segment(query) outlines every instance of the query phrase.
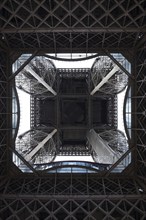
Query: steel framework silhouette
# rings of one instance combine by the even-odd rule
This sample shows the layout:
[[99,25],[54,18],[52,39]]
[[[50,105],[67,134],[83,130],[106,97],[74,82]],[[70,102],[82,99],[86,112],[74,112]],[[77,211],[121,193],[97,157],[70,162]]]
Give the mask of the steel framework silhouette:
[[[127,0],[120,1],[114,0],[108,1],[104,0],[100,1],[95,0],[69,1],[64,0],[42,1],[34,0],[32,1],[4,0],[1,2],[0,35],[0,220],[24,219],[29,220],[35,219],[64,220],[77,220],[86,219],[95,220],[99,219],[110,220],[118,219],[129,220],[133,220],[146,219],[146,139],[145,129],[146,121],[145,77],[146,65],[146,46],[145,48],[146,36],[145,18],[146,0],[135,1]],[[63,168],[64,164],[58,164],[53,171],[48,172],[39,172],[24,159],[15,148],[15,141],[18,124],[12,123],[18,120],[20,112],[19,106],[16,105],[18,98],[16,94],[16,89],[14,85],[16,76],[37,56],[44,56],[52,53],[56,60],[58,53],[87,53],[98,53],[99,56],[108,56],[129,78],[128,89],[126,95],[128,100],[124,104],[125,121],[127,134],[129,137],[129,147],[128,152],[108,169],[104,169],[100,172],[84,164],[84,173],[78,173],[78,169],[70,164],[68,173],[60,173],[60,168]],[[131,74],[114,58],[113,53],[121,53],[131,64]],[[131,163],[120,173],[112,172],[129,153],[131,154]],[[13,153],[28,166],[30,173],[23,173],[13,162]],[[22,54],[30,54],[23,64],[13,73],[12,67],[14,63]],[[127,123],[132,115],[132,124]],[[128,109],[130,99],[132,110]]]

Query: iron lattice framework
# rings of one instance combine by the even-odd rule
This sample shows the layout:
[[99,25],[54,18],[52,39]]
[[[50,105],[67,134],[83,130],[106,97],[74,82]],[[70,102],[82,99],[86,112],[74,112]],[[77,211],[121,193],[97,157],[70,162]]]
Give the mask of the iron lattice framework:
[[96,1],[98,0],[88,1],[84,0],[80,1],[75,0],[71,1],[57,1],[59,0],[49,1],[44,0],[40,2],[37,0],[29,2],[30,1],[22,1],[21,3],[17,0],[11,1],[2,1],[1,6],[2,6],[1,27],[2,35],[6,46],[16,48],[44,48],[49,48],[50,52],[54,53],[63,51],[74,52],[78,51],[91,52],[91,49],[97,52],[97,48],[106,47],[110,48],[121,47],[121,48],[134,47],[142,36],[145,28],[144,26],[145,22],[145,0],[135,1],[130,0],[118,2],[118,0],[112,0],[107,3],[106,0]]
[[136,62],[137,62],[136,71],[137,71],[136,78],[136,85],[137,91],[134,97],[134,101],[136,98],[136,110],[135,114],[137,115],[136,120],[137,118],[136,124],[134,129],[133,129],[136,133],[137,149],[136,147],[137,153],[137,162],[139,166],[137,171],[138,175],[143,182],[144,184],[145,178],[145,174],[146,170],[145,163],[145,147],[146,149],[145,140],[145,121],[146,117],[145,112],[145,82],[146,61],[145,59],[146,55],[146,51],[144,46],[137,51]]
[[7,115],[8,111],[10,113],[8,109],[7,110],[8,105],[7,104],[7,100],[9,100],[9,98],[12,102],[12,97],[8,96],[7,87],[7,68],[6,53],[5,51],[1,51],[0,57],[1,57],[0,75],[1,93],[1,97],[0,101],[1,105],[0,112],[0,149],[0,164],[1,162],[0,171],[1,177],[2,179],[4,175],[5,177],[6,169],[7,169],[5,165],[6,165],[7,161],[7,151],[6,153],[7,145],[7,137],[9,130],[9,129],[7,126]]
[[[2,0],[1,5],[0,30],[0,141],[0,219],[61,219],[68,219],[72,220],[83,219],[124,219],[129,219],[133,220],[146,219],[146,176],[146,166],[145,162],[146,158],[146,142],[145,127],[146,121],[145,98],[146,44],[145,46],[146,37],[145,16],[146,4],[146,0],[112,0],[108,1],[104,0],[99,1],[95,0],[69,1],[64,0],[42,1],[35,0],[31,1],[24,0],[20,2],[17,0]],[[12,151],[14,151],[13,132],[15,125],[11,123],[12,117],[16,117],[16,114],[20,110],[16,108],[12,116],[11,112],[14,105],[10,104],[15,102],[14,91],[10,89],[14,76],[11,75],[12,64],[23,52],[32,54],[27,62],[29,63],[37,54],[67,52],[71,54],[75,52],[83,53],[97,53],[110,56],[110,52],[117,52],[121,53],[131,62],[132,68],[132,73],[130,83],[131,87],[132,105],[132,119],[131,147],[134,156],[131,165],[120,174],[111,174],[110,170],[100,174],[89,174],[87,169],[86,174],[79,176],[73,173],[60,175],[57,172],[53,174],[22,174],[11,162]],[[18,71],[22,70],[24,66],[22,65]]]
[[[146,206],[145,196],[141,196],[141,192],[139,192],[139,185],[135,180],[114,178],[112,179],[98,178],[93,175],[86,174],[84,175],[75,177],[71,175],[60,176],[56,174],[55,176],[50,176],[49,178],[31,178],[23,179],[25,178],[12,179],[5,182],[5,188],[0,188],[1,192],[1,213],[4,218],[1,219],[39,219],[67,219],[94,219],[92,220],[101,219],[128,219],[132,220],[139,219],[145,219]],[[19,198],[16,197],[19,193]]]

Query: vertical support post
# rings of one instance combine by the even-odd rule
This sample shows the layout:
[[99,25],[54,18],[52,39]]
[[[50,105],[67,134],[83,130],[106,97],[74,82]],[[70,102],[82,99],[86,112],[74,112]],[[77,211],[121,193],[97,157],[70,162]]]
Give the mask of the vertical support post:
[[57,152],[60,147],[60,125],[59,127],[60,119],[60,90],[59,92],[60,88],[60,78],[59,69],[56,74],[56,78],[57,82],[56,81],[57,85],[57,89],[56,104],[56,114],[57,118],[56,116],[57,130],[58,130],[57,135],[57,141],[56,139],[57,143]]
[[91,89],[91,71],[90,69],[90,74],[88,74],[88,128],[90,131],[91,125],[91,107],[92,109],[91,102],[91,97],[90,93]]
[[[1,49],[0,50],[0,178],[2,178],[6,175],[7,171],[7,155],[9,134],[9,130],[12,131],[9,128],[9,122],[8,124],[9,118],[10,118],[8,114],[9,110],[7,107],[7,103],[9,102],[9,91],[8,93],[9,88],[8,85],[7,80],[9,73],[9,68],[7,65],[8,56],[7,52]],[[10,99],[11,101],[11,96]],[[9,61],[8,62],[9,64]]]

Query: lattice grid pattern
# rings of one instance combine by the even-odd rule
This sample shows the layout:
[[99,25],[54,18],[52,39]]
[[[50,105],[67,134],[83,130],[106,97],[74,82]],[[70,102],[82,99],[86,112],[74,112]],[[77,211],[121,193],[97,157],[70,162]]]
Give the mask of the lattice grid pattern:
[[[56,220],[79,220],[83,219],[94,220],[100,219],[109,220],[146,220],[146,177],[145,179],[146,167],[145,161],[146,155],[146,146],[145,142],[146,138],[145,130],[146,118],[145,84],[146,60],[146,49],[145,45],[146,37],[146,15],[145,17],[146,4],[146,0],[100,0],[80,0],[82,1],[72,0],[68,1],[64,0],[43,1],[35,0],[31,1],[27,0],[1,0],[0,35],[0,111],[0,220],[12,220],[16,219],[37,220],[43,219]],[[8,91],[10,85],[7,80],[8,74],[11,67],[10,62],[18,58],[24,51],[32,53],[32,59],[36,54],[39,48],[41,53],[78,52],[92,53],[103,52],[108,49],[109,53],[120,52],[125,55],[132,63],[132,76],[134,80],[134,88],[132,91],[132,98],[133,102],[132,107],[134,111],[132,116],[136,119],[132,125],[132,141],[135,159],[129,167],[118,177],[114,174],[102,178],[94,174],[91,176],[87,173],[88,178],[79,178],[76,176],[57,176],[49,174],[46,178],[34,177],[34,175],[24,175],[14,166],[9,169],[9,158],[8,150],[11,146],[8,137],[12,129],[10,125],[11,118],[8,104],[11,99],[10,95]],[[3,178],[7,175],[8,179]]]
[[9,110],[7,110],[8,106],[7,107],[7,102],[8,100],[12,100],[11,97],[8,97],[7,84],[7,62],[6,55],[5,51],[0,51],[0,177],[3,177],[6,173],[6,169],[7,169],[6,165],[7,161],[7,132],[9,129],[7,126],[7,115],[10,114],[11,114]]
[[79,1],[75,0],[69,1],[64,0],[62,1],[57,0],[51,1],[44,0],[40,2],[39,0],[29,1],[23,0],[21,3],[17,0],[3,1],[1,2],[2,10],[2,15],[0,19],[1,23],[1,30],[3,33],[2,38],[4,42],[8,47],[21,48],[49,48],[54,53],[61,51],[63,49],[69,52],[74,51],[82,51],[87,52],[92,49],[100,47],[109,47],[113,48],[118,47],[133,47],[143,37],[144,25],[146,21],[145,16],[145,8],[146,10],[145,0],[135,1],[130,0],[124,1],[112,0],[108,1],[104,0],[99,1],[95,0],[85,0]]
[[[15,179],[5,182],[5,190],[1,191],[0,210],[3,217],[2,219],[47,219],[57,219],[55,220],[70,219],[78,220],[85,219],[95,220],[100,219],[129,219],[134,220],[145,219],[146,215],[146,203],[145,196],[142,198],[138,196],[142,193],[136,181],[129,179],[119,179],[107,180],[103,178],[98,179],[89,175],[77,177],[73,175],[66,177],[57,176],[44,179],[40,178],[28,179]],[[16,194],[19,194],[19,199],[17,198]],[[137,195],[132,195],[137,193]]]
[[0,200],[1,212],[4,217],[0,219],[3,220],[5,219],[10,220],[14,219],[21,220],[22,218],[28,220],[63,220],[61,219],[68,220],[79,220],[83,219],[88,220],[95,220],[99,219],[108,220],[140,220],[138,219],[144,220],[146,217],[145,211],[146,203],[143,199],[131,199],[129,202],[125,199],[117,200],[101,199],[103,200],[90,199],[86,199],[75,200],[74,198],[70,199],[62,199],[58,200],[54,198],[46,201],[38,199],[32,199],[30,202],[26,199],[18,199],[16,198],[12,200],[10,199],[5,199],[1,202]]
[[146,136],[145,130],[146,118],[146,110],[145,89],[145,85],[146,77],[145,79],[146,67],[146,59],[145,61],[146,53],[146,49],[141,48],[139,51],[137,58],[137,64],[138,62],[137,69],[137,73],[136,77],[137,85],[137,92],[135,96],[135,97],[137,101],[136,116],[137,114],[137,126],[135,129],[135,130],[137,134],[137,162],[139,166],[138,167],[138,175],[140,175],[143,180],[143,184],[145,184],[146,178],[145,180],[146,168],[145,160],[146,156],[146,146],[145,142]]

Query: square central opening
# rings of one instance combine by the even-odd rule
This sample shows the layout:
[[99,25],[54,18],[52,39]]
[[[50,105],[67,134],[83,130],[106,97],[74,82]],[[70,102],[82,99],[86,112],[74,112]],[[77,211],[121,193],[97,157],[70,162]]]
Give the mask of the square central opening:
[[61,104],[60,102],[61,110],[61,124],[64,125],[78,126],[79,125],[86,125],[87,123],[87,104],[86,99],[81,99],[76,98],[72,99],[62,99]]

